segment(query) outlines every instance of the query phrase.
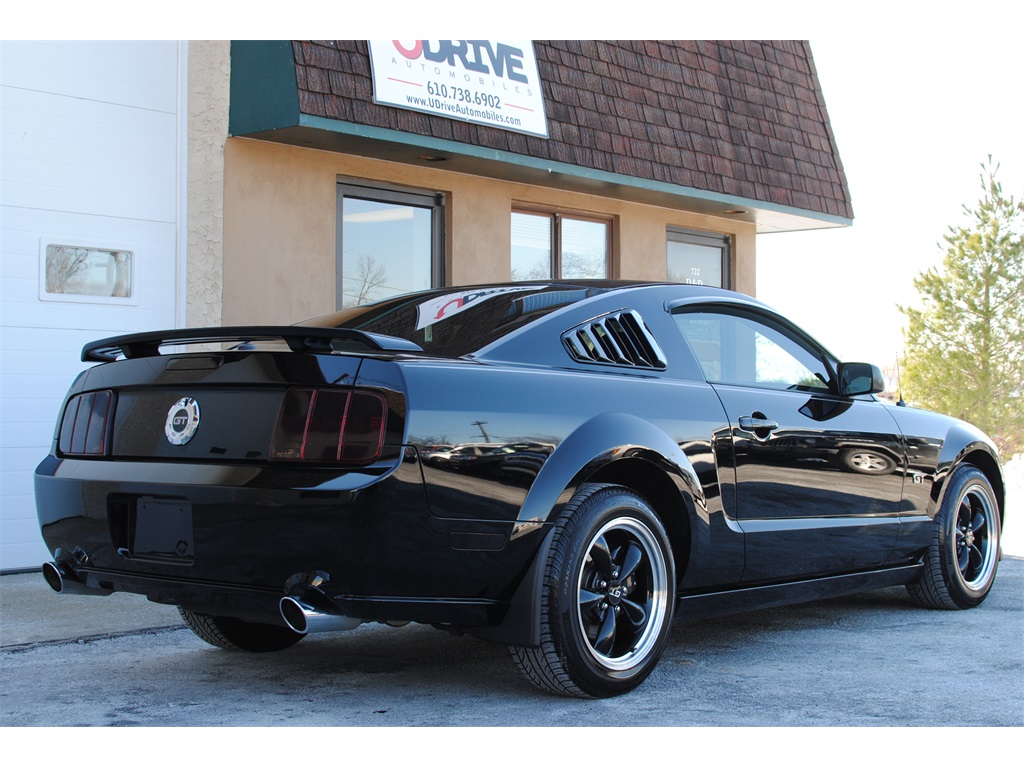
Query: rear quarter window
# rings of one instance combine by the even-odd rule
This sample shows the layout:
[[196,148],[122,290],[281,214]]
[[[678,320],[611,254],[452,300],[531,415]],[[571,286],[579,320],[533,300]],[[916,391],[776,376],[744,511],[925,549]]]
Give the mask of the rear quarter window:
[[602,288],[561,284],[520,285],[451,290],[445,289],[397,297],[370,305],[353,308],[305,321],[304,325],[347,328],[407,339],[419,345],[429,355],[454,358],[469,355],[499,340],[506,335],[561,308],[606,291]]

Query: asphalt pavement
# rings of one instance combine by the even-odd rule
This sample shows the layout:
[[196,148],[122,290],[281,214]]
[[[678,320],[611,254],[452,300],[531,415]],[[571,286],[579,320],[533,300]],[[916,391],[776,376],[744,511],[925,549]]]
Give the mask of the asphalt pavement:
[[401,628],[367,625],[354,631],[311,636],[287,651],[268,654],[231,653],[206,645],[183,626],[174,607],[153,604],[134,594],[99,597],[53,594],[38,573],[0,576],[0,726],[409,726],[443,728],[451,726],[676,726],[831,726],[1024,726],[1024,558],[1004,557],[990,598],[975,610],[950,612],[919,609],[902,588],[691,623],[676,623],[670,645],[652,678],[630,695],[602,701],[580,701],[545,695],[522,681],[502,647],[416,625]]
[[153,603],[138,594],[114,593],[108,596],[87,596],[55,593],[49,588],[40,572],[0,575],[0,651],[39,644],[57,644],[122,635],[162,628],[182,626],[182,621],[175,607]]

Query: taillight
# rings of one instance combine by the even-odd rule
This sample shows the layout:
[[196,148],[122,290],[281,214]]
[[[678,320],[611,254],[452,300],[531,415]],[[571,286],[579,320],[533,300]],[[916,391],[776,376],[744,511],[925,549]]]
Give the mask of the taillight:
[[114,394],[109,389],[76,396],[69,401],[62,420],[59,438],[59,448],[62,453],[68,455],[104,455],[106,452],[109,421],[113,413]]
[[367,464],[377,460],[382,450],[386,423],[387,405],[383,397],[371,392],[327,389],[295,388],[287,391],[282,402],[269,452],[269,459],[324,463]]

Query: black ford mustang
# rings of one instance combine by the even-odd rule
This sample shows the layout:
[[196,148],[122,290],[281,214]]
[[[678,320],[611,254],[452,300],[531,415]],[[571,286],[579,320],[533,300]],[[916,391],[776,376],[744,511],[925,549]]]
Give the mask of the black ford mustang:
[[257,651],[285,649],[310,632],[353,628],[363,622],[422,622],[509,645],[513,659],[532,682],[555,693],[602,698],[632,690],[650,674],[664,649],[673,616],[692,618],[902,584],[926,607],[972,608],[986,598],[996,574],[1005,493],[996,451],[988,437],[961,421],[876,400],[884,382],[874,365],[840,362],[799,329],[755,300],[731,292],[692,286],[601,281],[532,283],[445,289],[397,297],[290,326],[176,330],[105,339],[86,346],[82,359],[101,363],[78,376],[64,405],[51,453],[36,470],[36,498],[43,535],[55,558],[42,569],[55,590],[98,595],[123,590],[175,605],[199,637],[223,648]]

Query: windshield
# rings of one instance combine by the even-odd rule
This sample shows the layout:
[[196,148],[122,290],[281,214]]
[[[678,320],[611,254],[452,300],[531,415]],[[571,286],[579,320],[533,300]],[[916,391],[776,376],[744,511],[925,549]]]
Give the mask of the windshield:
[[374,304],[355,307],[305,321],[301,325],[346,328],[407,339],[417,344],[428,354],[445,357],[459,357],[471,354],[517,329],[557,309],[612,289],[607,282],[599,286],[582,283],[526,283],[509,285],[441,289],[391,298]]

